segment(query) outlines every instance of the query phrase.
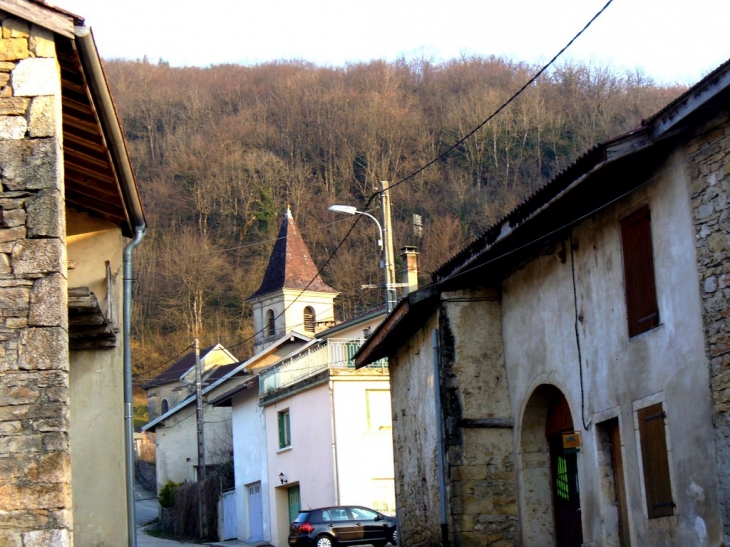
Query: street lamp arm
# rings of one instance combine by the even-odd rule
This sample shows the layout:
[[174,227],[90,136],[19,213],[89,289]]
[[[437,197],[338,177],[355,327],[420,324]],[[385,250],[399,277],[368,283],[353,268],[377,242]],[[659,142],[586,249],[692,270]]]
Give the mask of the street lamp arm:
[[383,232],[382,227],[380,223],[377,218],[370,214],[366,212],[362,211],[358,211],[354,206],[338,205],[331,205],[328,209],[334,212],[337,212],[354,215],[362,215],[367,217],[373,220],[376,224],[378,228],[379,236],[378,244],[381,249],[383,248]]

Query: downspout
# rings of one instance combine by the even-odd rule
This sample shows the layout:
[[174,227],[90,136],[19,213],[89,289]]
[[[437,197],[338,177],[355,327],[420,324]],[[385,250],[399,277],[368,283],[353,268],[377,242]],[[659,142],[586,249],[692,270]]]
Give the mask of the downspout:
[[124,138],[91,29],[84,26],[74,26],[74,33],[76,38],[74,41],[89,89],[94,106],[106,140],[111,160],[119,182],[119,188],[129,219],[129,227],[133,227],[133,240],[125,247],[123,255],[123,273],[124,277],[123,300],[123,327],[124,343],[123,352],[125,444],[126,494],[127,501],[128,541],[129,547],[136,547],[135,505],[134,494],[134,459],[132,403],[131,340],[131,294],[132,272],[132,252],[141,241],[146,233],[146,223],[142,205]]
[[329,391],[331,410],[331,414],[332,445],[333,461],[334,483],[334,490],[335,500],[334,505],[339,505],[340,496],[339,487],[338,465],[336,428],[335,410],[333,390],[333,381],[329,380]]
[[136,521],[134,491],[135,479],[133,433],[134,429],[132,407],[133,390],[132,385],[131,329],[132,274],[132,252],[140,243],[146,233],[146,226],[135,227],[135,238],[124,248],[123,259],[123,328],[124,340],[123,351],[125,434],[126,495],[127,501],[128,539],[128,547],[136,547]]
[[436,414],[437,442],[438,458],[437,456],[439,483],[440,517],[441,539],[443,547],[449,547],[449,543],[447,515],[445,469],[443,443],[443,435],[442,412],[440,392],[440,375],[439,366],[440,362],[439,343],[439,333],[438,329],[432,329],[434,389],[435,410]]

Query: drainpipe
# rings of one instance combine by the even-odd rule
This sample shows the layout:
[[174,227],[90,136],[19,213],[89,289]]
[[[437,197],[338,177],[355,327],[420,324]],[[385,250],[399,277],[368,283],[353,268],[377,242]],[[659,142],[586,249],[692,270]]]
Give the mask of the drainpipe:
[[136,521],[134,491],[135,476],[134,463],[132,399],[132,369],[131,346],[131,317],[132,283],[132,252],[140,243],[146,233],[146,227],[139,226],[135,228],[135,238],[124,248],[123,259],[123,332],[124,336],[123,355],[125,422],[125,455],[126,477],[127,514],[128,524],[128,547],[136,547]]
[[438,329],[432,329],[433,362],[434,386],[434,395],[436,415],[437,438],[438,460],[439,489],[440,511],[440,522],[442,546],[449,547],[446,498],[445,467],[443,445],[443,435],[442,412],[440,393],[440,383],[439,364],[440,360],[439,349],[439,333]]
[[331,410],[332,449],[333,457],[334,483],[335,489],[334,487],[335,500],[334,505],[339,505],[340,496],[339,487],[338,467],[337,448],[335,411],[333,389],[333,381],[329,380],[329,391]]

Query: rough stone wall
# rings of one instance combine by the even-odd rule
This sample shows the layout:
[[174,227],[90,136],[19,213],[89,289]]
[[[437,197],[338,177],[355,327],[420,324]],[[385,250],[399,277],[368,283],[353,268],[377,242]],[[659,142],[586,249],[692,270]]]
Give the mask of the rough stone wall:
[[61,143],[60,78],[53,36],[50,32],[0,12],[2,31],[0,43],[0,546],[71,546],[70,462],[68,440],[68,372],[67,291]]
[[454,546],[483,546],[504,547],[518,545],[517,496],[513,449],[513,423],[504,358],[501,305],[495,290],[465,291],[444,294],[440,324],[442,349],[441,394],[446,430],[445,444],[447,452],[451,536]]
[[435,547],[441,545],[439,487],[437,460],[437,440],[431,335],[432,329],[437,328],[437,314],[433,315],[419,332],[405,342],[398,352],[389,362],[393,436],[396,503],[399,526],[400,544],[409,547]]
[[730,114],[725,112],[722,119],[716,119],[699,129],[688,145],[690,188],[696,231],[696,243],[700,288],[703,304],[706,351],[710,364],[711,383],[719,481],[721,511],[725,536],[730,539],[730,288]]

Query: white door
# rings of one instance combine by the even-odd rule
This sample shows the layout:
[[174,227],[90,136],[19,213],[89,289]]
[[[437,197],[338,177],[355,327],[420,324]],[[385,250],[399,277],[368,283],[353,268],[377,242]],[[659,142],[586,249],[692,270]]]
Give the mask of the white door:
[[223,536],[222,540],[237,539],[236,503],[235,490],[222,493],[223,505]]
[[259,482],[248,486],[249,527],[250,533],[248,540],[250,542],[263,540],[263,516],[262,509],[261,486]]

